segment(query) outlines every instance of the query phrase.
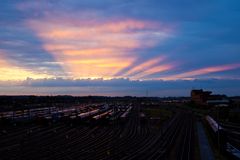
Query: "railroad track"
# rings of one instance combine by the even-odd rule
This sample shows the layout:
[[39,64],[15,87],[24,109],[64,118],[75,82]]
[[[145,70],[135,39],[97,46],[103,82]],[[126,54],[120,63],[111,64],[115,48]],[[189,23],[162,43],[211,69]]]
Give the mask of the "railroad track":
[[[77,125],[75,126],[70,126],[63,123],[51,126],[41,127],[37,127],[31,126],[32,133],[26,136],[26,132],[27,128],[23,127],[23,130],[18,132],[20,135],[12,133],[4,137],[9,137],[9,139],[1,139],[0,142],[5,145],[6,149],[2,151],[0,146],[0,152],[3,156],[0,158],[7,159],[65,159],[69,160],[76,159],[95,159],[110,160],[108,159],[117,160],[145,160],[168,159],[173,145],[176,145],[177,159],[186,160],[192,159],[193,119],[189,114],[180,112],[175,114],[175,116],[164,124],[161,129],[153,129],[149,123],[141,124],[138,113],[135,107],[129,115],[128,121],[124,124],[119,124],[88,126]],[[177,138],[182,139],[178,144],[174,144]],[[17,139],[19,143],[13,142]]]
[[193,131],[194,133],[193,126],[193,119],[192,115],[190,115],[186,114],[186,118],[184,124],[185,128],[183,128],[183,129],[179,137],[180,137],[181,141],[180,140],[180,145],[178,145],[178,151],[176,159],[183,160],[188,160],[192,159],[192,153],[193,147],[192,142],[194,141],[193,136]]
[[129,157],[125,157],[124,159],[158,159],[162,157],[163,157],[166,152],[166,148],[168,144],[171,144],[172,139],[175,135],[177,132],[178,127],[178,123],[180,123],[178,115],[169,123],[169,124],[165,130],[165,132],[162,131],[162,133],[160,132],[147,143],[146,148],[145,146],[141,148],[135,153],[133,154]]

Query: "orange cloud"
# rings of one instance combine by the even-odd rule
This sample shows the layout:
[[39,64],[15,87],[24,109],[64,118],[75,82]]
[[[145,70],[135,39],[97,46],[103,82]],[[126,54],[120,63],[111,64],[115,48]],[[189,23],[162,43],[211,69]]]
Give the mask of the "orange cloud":
[[[62,62],[62,66],[68,74],[69,73],[73,78],[95,77],[109,78],[121,70],[131,65],[140,55],[134,53],[134,49],[153,47],[162,40],[168,37],[170,34],[169,30],[162,27],[156,23],[131,19],[116,20],[99,22],[95,20],[88,21],[76,19],[60,18],[52,19],[51,17],[39,20],[29,20],[27,23],[36,33],[41,39],[45,50],[52,54],[55,58],[57,62]],[[140,67],[139,67],[130,72],[140,71]],[[146,64],[141,67],[146,67],[151,64]],[[150,39],[147,41],[144,39]],[[153,61],[148,63],[154,63]]]
[[105,48],[95,48],[91,49],[77,50],[64,50],[64,54],[71,56],[88,56],[90,55],[99,56],[111,54],[113,51],[111,49]]
[[46,74],[43,74],[35,73],[31,71],[17,66],[12,63],[4,56],[6,54],[2,51],[0,51],[0,81],[5,81],[14,80],[24,80],[28,77],[35,78],[35,79],[42,78],[51,78],[51,76]]

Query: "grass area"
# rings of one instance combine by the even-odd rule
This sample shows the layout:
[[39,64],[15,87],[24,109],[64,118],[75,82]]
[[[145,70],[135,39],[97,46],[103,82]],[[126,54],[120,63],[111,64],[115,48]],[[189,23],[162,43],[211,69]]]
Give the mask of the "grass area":
[[195,107],[185,104],[186,105],[179,106],[179,108],[189,110],[197,114],[198,115],[205,115],[209,113],[209,109],[199,108]]
[[197,106],[189,104],[183,104],[185,105],[178,106],[178,108],[187,110],[191,111],[195,113],[195,115],[199,116],[210,115],[214,118],[217,119],[218,116],[220,118],[218,119],[222,122],[239,123],[240,123],[240,112],[236,112],[232,109],[228,107],[223,107],[219,108],[207,106],[204,107],[206,108],[199,106]]
[[154,118],[159,118],[163,120],[165,120],[171,117],[173,113],[172,112],[171,110],[160,108],[146,108],[142,111],[146,114],[146,116]]
[[162,125],[163,122],[172,117],[173,113],[171,110],[163,108],[145,108],[141,111],[149,118],[149,123],[153,124],[151,126],[156,129],[160,129]]

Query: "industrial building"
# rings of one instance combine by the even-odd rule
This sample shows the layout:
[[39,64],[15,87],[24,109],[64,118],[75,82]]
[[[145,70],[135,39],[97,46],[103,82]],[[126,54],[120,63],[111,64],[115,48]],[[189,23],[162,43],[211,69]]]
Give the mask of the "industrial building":
[[229,101],[226,95],[220,95],[212,94],[212,92],[210,91],[205,91],[201,89],[197,90],[192,90],[191,93],[191,100],[194,104],[203,106],[212,105],[210,106],[219,105],[223,105],[227,106],[229,103]]

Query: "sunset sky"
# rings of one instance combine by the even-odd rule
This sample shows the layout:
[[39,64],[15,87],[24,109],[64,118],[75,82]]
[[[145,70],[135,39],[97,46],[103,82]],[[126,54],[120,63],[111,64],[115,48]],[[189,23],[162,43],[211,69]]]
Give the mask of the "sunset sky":
[[76,95],[145,96],[147,90],[150,96],[187,96],[192,88],[200,88],[212,90],[216,93],[231,95],[240,95],[240,0],[203,0],[199,1],[187,0],[70,0],[43,0],[39,1],[27,0],[0,0],[0,94],[15,95],[23,94],[46,95],[67,94]]

